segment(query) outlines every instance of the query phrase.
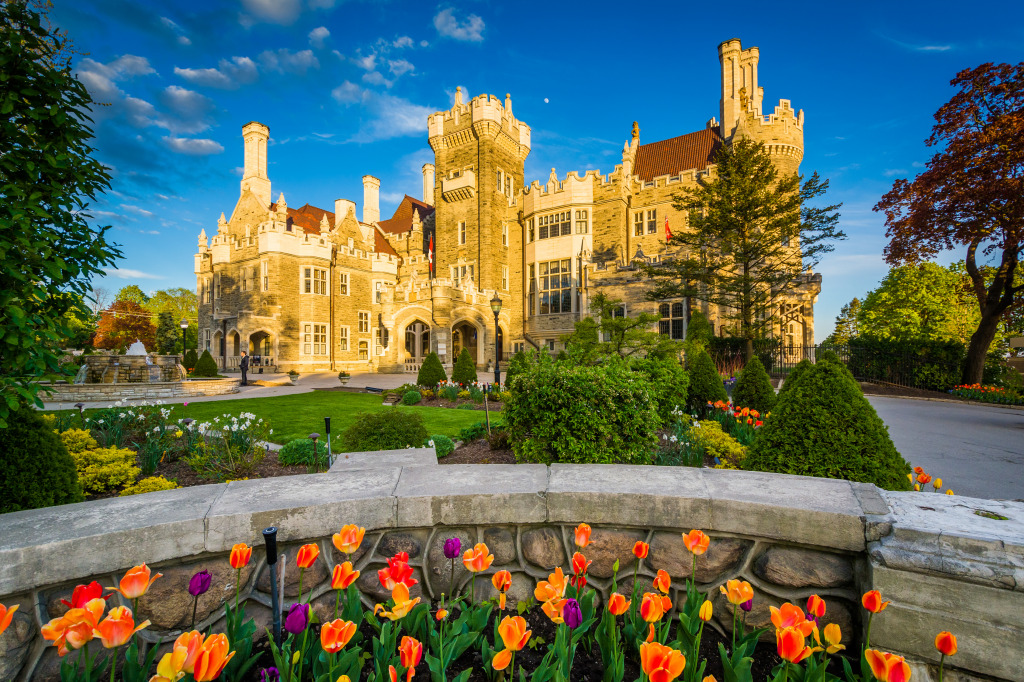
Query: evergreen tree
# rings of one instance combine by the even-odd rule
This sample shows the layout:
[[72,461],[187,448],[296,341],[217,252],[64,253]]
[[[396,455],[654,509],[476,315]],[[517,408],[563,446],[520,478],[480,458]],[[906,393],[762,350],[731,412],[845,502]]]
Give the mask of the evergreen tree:
[[186,370],[190,372],[194,370],[198,362],[198,354],[194,348],[189,348],[184,355],[183,364],[185,366]]
[[641,313],[634,317],[626,316],[621,300],[610,298],[601,292],[591,298],[591,316],[577,322],[573,333],[564,338],[568,357],[578,364],[595,364],[610,356],[625,357],[655,357],[671,359],[677,358],[681,345],[656,331],[655,323],[661,319],[659,314]]
[[679,254],[642,267],[657,283],[647,295],[653,300],[688,296],[720,306],[734,319],[740,337],[746,340],[745,356],[748,361],[753,355],[753,340],[765,336],[778,321],[772,314],[786,294],[802,285],[802,276],[816,266],[822,255],[833,250],[832,241],[846,238],[837,227],[839,204],[821,207],[810,206],[808,202],[825,194],[829,184],[815,173],[801,184],[801,176],[780,174],[764,146],[745,138],[723,147],[716,158],[716,174],[698,178],[696,187],[684,188],[674,201],[674,207],[688,214],[689,228],[675,232],[668,246],[679,247]]
[[776,395],[768,375],[758,357],[754,356],[744,367],[740,374],[732,396],[733,405],[754,409],[763,414],[772,410],[776,402]]
[[447,375],[441,362],[436,352],[430,352],[423,361],[417,376],[417,385],[426,388],[432,388],[447,380]]
[[476,368],[475,363],[467,348],[464,347],[459,355],[453,368],[452,381],[461,384],[471,384],[477,380]]
[[852,338],[856,338],[859,334],[858,318],[861,308],[861,300],[856,297],[842,307],[840,313],[836,318],[834,331],[828,338],[823,345],[847,345]]
[[158,321],[156,331],[156,348],[158,353],[164,355],[174,354],[180,338],[180,329],[174,321],[170,312],[160,312],[158,315]]
[[192,372],[192,376],[197,377],[216,377],[218,374],[218,367],[214,359],[208,350],[204,350]]
[[709,402],[728,401],[728,396],[721,378],[713,361],[706,350],[701,350],[691,361],[688,368],[690,377],[688,390],[687,411],[693,414],[703,414]]
[[4,473],[0,478],[0,514],[16,511],[78,502],[84,499],[74,461],[60,438],[34,408],[22,403],[16,411],[9,413],[7,428],[0,429],[0,467]]
[[706,348],[710,342],[710,339],[714,336],[712,328],[708,319],[704,314],[699,311],[694,311],[691,316],[687,327],[686,342],[694,352]]
[[781,400],[782,396],[793,389],[799,380],[813,365],[809,360],[805,358],[798,363],[788,374],[783,381],[776,399]]

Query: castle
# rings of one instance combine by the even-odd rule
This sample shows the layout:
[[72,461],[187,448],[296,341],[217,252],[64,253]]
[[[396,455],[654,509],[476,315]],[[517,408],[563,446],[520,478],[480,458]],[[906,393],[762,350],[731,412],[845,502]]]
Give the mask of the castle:
[[[642,145],[637,124],[622,149],[621,162],[607,174],[570,172],[561,180],[553,168],[547,181],[525,184],[524,163],[531,147],[531,128],[513,115],[511,99],[482,95],[465,102],[459,89],[452,108],[428,117],[428,138],[436,163],[424,165],[421,199],[406,195],[390,219],[380,219],[378,178],[365,175],[361,220],[352,201],[338,198],[332,211],[307,205],[292,209],[281,194],[273,203],[267,168],[268,127],[254,121],[243,127],[244,165],[240,196],[229,220],[222,213],[212,239],[201,231],[195,261],[199,307],[200,349],[208,349],[223,367],[236,366],[242,349],[280,370],[416,371],[426,354],[434,350],[449,367],[464,347],[482,369],[522,348],[560,349],[560,337],[573,331],[575,321],[587,316],[590,298],[600,292],[623,301],[622,314],[661,313],[660,331],[676,339],[685,335],[687,308],[683,300],[649,302],[635,261],[657,259],[668,253],[665,230],[685,230],[686,217],[672,206],[674,194],[714,171],[713,160],[719,148],[741,134],[764,144],[782,173],[797,173],[803,153],[803,116],[782,99],[769,115],[762,114],[763,89],[758,82],[758,49],[733,38],[718,47],[721,70],[720,120],[712,118],[702,130]],[[774,334],[788,345],[813,345],[813,305],[820,290],[821,275],[808,273],[775,312]],[[703,305],[718,334],[726,332],[721,310]]]

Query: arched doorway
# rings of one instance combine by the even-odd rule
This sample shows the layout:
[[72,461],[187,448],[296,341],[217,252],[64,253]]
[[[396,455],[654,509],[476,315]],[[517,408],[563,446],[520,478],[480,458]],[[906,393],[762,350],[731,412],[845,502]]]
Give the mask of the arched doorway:
[[477,362],[478,332],[477,328],[473,325],[467,322],[463,322],[456,325],[453,329],[452,335],[453,355],[453,361],[456,360],[461,353],[463,348],[468,350],[475,363]]
[[231,356],[239,356],[241,351],[241,347],[240,336],[237,331],[234,331],[229,334],[230,342]]
[[429,325],[417,319],[406,326],[405,335],[405,349],[407,359],[413,362],[418,363],[422,362],[423,358],[430,352],[430,329]]
[[248,345],[248,351],[251,357],[251,366],[258,367],[262,367],[273,365],[273,355],[274,351],[273,340],[270,334],[265,331],[259,331],[250,335]]

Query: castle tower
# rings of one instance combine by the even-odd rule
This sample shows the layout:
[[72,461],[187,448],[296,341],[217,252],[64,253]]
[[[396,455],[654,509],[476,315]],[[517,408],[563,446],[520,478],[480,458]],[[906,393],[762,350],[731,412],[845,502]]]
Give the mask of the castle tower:
[[530,151],[531,129],[512,115],[510,96],[503,101],[490,95],[481,95],[464,104],[459,87],[452,109],[428,116],[429,142],[434,152],[437,181],[433,183],[432,203],[436,209],[436,271],[439,277],[450,276],[452,266],[471,268],[477,289],[501,289],[502,268],[509,265],[509,249],[502,239],[502,222],[514,218],[515,210],[511,205],[523,187],[525,159]]
[[369,224],[379,222],[380,218],[379,201],[380,180],[373,176],[369,175],[365,175],[362,179],[364,189],[363,212],[363,218],[362,222]]
[[422,166],[423,187],[422,194],[422,201],[433,206],[434,198],[435,174],[435,165],[427,163]]
[[244,154],[244,162],[243,175],[241,181],[241,191],[250,190],[264,205],[269,207],[271,200],[271,186],[267,171],[267,147],[269,139],[269,128],[261,123],[253,121],[243,126]]

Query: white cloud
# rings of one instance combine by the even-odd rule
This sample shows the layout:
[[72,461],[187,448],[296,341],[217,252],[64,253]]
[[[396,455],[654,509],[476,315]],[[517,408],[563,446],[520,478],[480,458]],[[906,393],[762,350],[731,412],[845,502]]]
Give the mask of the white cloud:
[[359,86],[349,81],[346,81],[331,91],[332,97],[340,103],[347,104],[356,102],[363,98],[368,93]]
[[373,71],[376,67],[376,54],[371,54],[365,57],[353,58],[354,63],[361,68],[368,71]]
[[154,213],[136,206],[127,204],[121,204],[120,207],[131,213],[142,216],[143,217],[150,218],[154,217]]
[[397,77],[399,77],[406,73],[414,71],[415,67],[412,63],[404,59],[397,60],[389,60],[388,65],[391,72],[393,74]]
[[174,67],[175,74],[192,84],[222,89],[235,89],[241,86],[255,81],[258,77],[258,68],[251,58],[234,56],[230,61],[225,59],[220,60],[217,68],[194,69]]
[[414,41],[408,36],[401,36],[392,43],[393,47],[398,48],[405,48],[414,46]]
[[[301,7],[300,0],[242,0],[242,4],[254,19],[267,22],[285,25],[290,24],[298,17]],[[248,23],[243,20],[243,24]]]
[[434,108],[414,104],[404,99],[391,95],[374,93],[368,99],[367,108],[377,117],[371,121],[354,137],[353,141],[365,142],[414,135],[421,135],[427,131],[427,117],[434,112]]
[[185,138],[168,136],[163,138],[164,141],[172,151],[182,154],[198,156],[222,153],[224,149],[222,145],[211,139]]
[[264,51],[258,58],[265,69],[274,71],[291,73],[297,75],[303,75],[311,68],[319,68],[319,62],[311,50],[305,50],[294,53],[284,48],[273,51]]
[[107,276],[123,279],[164,279],[164,277],[135,269],[123,268],[103,268]]
[[139,233],[143,234],[154,235],[161,235],[160,231],[156,230],[139,230]]
[[323,48],[325,44],[325,40],[330,36],[330,31],[323,25],[312,30],[308,35],[309,43],[314,47],[319,48]]
[[906,175],[907,171],[906,169],[897,168],[893,169],[885,169],[882,174],[887,177],[892,177],[898,175]]
[[187,45],[191,45],[191,41],[184,32],[183,28],[171,19],[167,17],[159,17],[162,24],[173,32],[177,37],[178,44]]
[[463,41],[479,42],[483,40],[482,33],[486,25],[482,18],[474,14],[470,14],[462,23],[455,17],[453,9],[447,8],[439,12],[434,18],[433,23],[440,35]]
[[362,80],[367,83],[374,85],[383,85],[388,88],[393,84],[384,78],[379,72],[374,71],[363,75]]
[[429,43],[427,40],[421,40],[420,43],[420,47],[428,47]]
[[86,58],[81,61],[76,70],[76,76],[87,87],[94,98],[100,101],[113,99],[119,95],[120,91],[116,85],[117,81],[140,75],[145,75],[156,73],[145,57],[127,54],[105,64]]

